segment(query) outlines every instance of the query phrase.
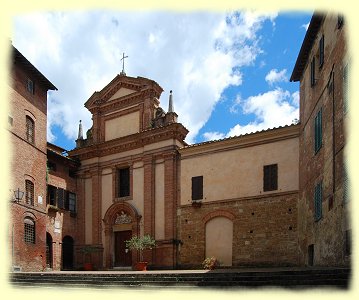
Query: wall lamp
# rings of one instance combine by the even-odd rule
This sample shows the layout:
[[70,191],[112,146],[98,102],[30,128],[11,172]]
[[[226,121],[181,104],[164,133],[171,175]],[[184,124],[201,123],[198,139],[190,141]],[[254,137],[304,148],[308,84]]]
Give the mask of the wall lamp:
[[22,190],[21,192],[19,188],[16,190],[14,190],[15,199],[15,203],[16,201],[17,203],[21,201],[24,195],[24,193]]

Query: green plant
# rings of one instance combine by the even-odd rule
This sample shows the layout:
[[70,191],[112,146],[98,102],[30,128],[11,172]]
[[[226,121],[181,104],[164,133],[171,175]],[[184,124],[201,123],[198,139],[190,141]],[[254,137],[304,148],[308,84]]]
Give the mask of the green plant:
[[204,269],[206,269],[213,270],[214,268],[219,266],[220,264],[218,260],[213,256],[211,257],[209,257],[204,260],[202,264]]
[[156,246],[156,242],[154,238],[153,238],[149,235],[145,235],[141,237],[137,236],[133,236],[130,240],[125,241],[126,245],[126,248],[130,250],[135,250],[139,251],[140,257],[140,261],[144,260],[143,259],[143,250],[147,249],[151,249],[155,247]]

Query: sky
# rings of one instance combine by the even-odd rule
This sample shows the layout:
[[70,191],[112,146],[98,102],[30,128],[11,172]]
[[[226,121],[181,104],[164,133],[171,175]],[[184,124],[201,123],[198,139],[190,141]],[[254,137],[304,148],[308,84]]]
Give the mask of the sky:
[[205,11],[186,12],[152,11],[83,10],[79,11],[54,11],[19,14],[13,17],[12,44],[57,87],[58,91],[48,91],[48,124],[47,133],[48,141],[69,150],[74,148],[78,132],[78,124],[81,119],[85,133],[92,125],[91,115],[83,105],[95,91],[99,91],[122,71],[122,53],[129,57],[125,61],[125,71],[128,76],[135,77],[140,76],[155,80],[164,90],[160,98],[161,107],[167,112],[169,91],[173,91],[174,110],[179,116],[178,120],[190,131],[185,141],[190,144],[229,137],[291,124],[299,117],[299,84],[289,80],[313,11],[282,12],[278,11],[263,12],[247,10],[215,12]]

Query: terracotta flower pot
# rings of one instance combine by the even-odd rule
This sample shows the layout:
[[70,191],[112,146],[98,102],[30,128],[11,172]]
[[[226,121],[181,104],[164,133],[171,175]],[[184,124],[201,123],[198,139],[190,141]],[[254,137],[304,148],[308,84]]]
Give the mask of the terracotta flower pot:
[[93,264],[91,263],[84,263],[84,265],[83,266],[85,271],[89,271],[93,270]]
[[135,266],[135,269],[138,271],[145,271],[147,270],[147,266],[148,262],[137,262]]

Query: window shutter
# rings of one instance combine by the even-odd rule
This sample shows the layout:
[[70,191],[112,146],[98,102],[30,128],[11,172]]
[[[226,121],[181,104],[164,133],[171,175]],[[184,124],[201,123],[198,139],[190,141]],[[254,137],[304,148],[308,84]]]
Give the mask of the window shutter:
[[203,199],[203,176],[195,176],[197,177],[192,177],[192,200],[199,200]]
[[318,183],[315,188],[314,199],[314,211],[315,221],[318,221],[322,216],[322,182]]
[[348,64],[344,66],[343,73],[343,85],[342,90],[343,88],[343,107],[344,113],[346,113],[348,112],[349,98],[349,82],[348,73],[349,69]]
[[319,66],[322,67],[324,63],[324,35],[323,35],[320,40],[319,51]]
[[263,167],[263,191],[268,191],[277,190],[278,188],[278,166],[277,164],[273,164],[271,165],[267,165]]
[[64,207],[64,189],[60,188],[58,188],[57,191],[57,207],[63,209]]
[[314,86],[315,84],[315,57],[313,57],[311,64],[311,86]]

